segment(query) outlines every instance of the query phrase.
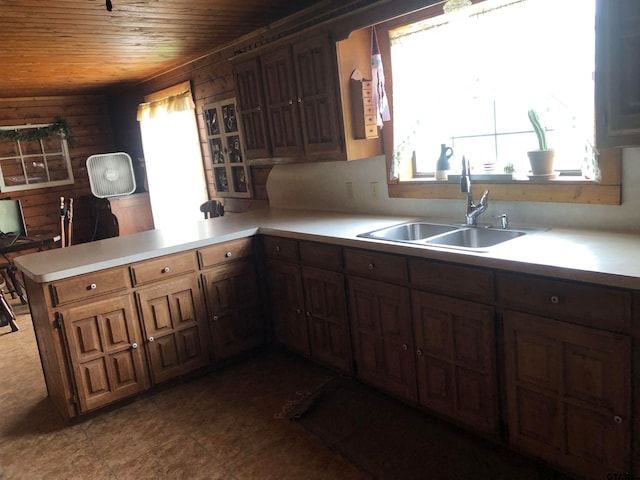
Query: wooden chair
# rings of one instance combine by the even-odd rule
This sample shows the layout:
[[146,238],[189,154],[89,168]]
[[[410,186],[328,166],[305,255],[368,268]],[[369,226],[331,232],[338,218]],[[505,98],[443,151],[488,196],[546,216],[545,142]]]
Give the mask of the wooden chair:
[[224,205],[219,201],[215,200],[211,200],[204,203],[200,206],[200,211],[204,213],[204,218],[207,219],[217,217],[224,216]]
[[15,315],[11,306],[7,301],[4,295],[4,290],[6,286],[5,280],[0,278],[0,327],[9,325],[11,328],[11,332],[19,331],[16,321]]

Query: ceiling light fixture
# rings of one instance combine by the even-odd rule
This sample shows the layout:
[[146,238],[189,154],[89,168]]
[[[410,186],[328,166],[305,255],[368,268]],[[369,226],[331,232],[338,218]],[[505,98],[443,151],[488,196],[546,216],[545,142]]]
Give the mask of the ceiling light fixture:
[[451,13],[472,5],[471,0],[449,0],[444,3],[443,10],[445,14]]

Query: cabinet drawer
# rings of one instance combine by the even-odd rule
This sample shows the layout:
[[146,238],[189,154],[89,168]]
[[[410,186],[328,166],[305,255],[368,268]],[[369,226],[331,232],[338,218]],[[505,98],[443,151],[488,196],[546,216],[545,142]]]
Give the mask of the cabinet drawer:
[[494,300],[493,272],[466,266],[419,259],[409,259],[409,266],[411,285],[418,288],[453,296],[489,301]]
[[367,251],[363,250],[345,249],[344,253],[345,257],[345,266],[348,273],[393,282],[406,282],[408,278],[406,260],[404,257],[388,254]]
[[302,262],[306,265],[316,266],[330,270],[342,270],[342,260],[341,249],[339,246],[315,243],[311,242],[300,242],[299,246],[300,250],[300,257]]
[[162,280],[192,271],[195,271],[197,267],[194,255],[192,251],[179,254],[161,257],[157,259],[147,261],[135,264],[130,267],[134,286],[138,286]]
[[268,236],[263,238],[264,252],[267,257],[272,258],[276,258],[292,260],[298,260],[298,244],[296,240],[285,238]]
[[128,273],[126,268],[115,269],[95,272],[52,283],[50,287],[51,294],[54,306],[60,305],[87,298],[119,291],[127,289],[129,285]]
[[363,91],[368,90],[369,92],[369,96],[371,93],[371,91],[373,87],[372,85],[372,81],[370,80],[363,80],[362,83],[362,87]]
[[216,265],[225,263],[253,255],[253,243],[252,238],[243,238],[240,239],[206,247],[198,250],[198,257],[200,268],[207,268]]
[[541,277],[502,273],[498,274],[497,291],[499,301],[507,306],[585,325],[610,330],[626,330],[630,327],[631,315],[631,299],[630,292],[624,290],[594,285],[545,278]]

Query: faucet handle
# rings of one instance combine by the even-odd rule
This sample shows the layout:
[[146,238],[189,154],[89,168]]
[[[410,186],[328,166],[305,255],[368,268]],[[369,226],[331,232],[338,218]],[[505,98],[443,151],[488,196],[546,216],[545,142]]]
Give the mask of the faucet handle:
[[487,199],[490,191],[487,188],[487,191],[486,189],[481,197],[479,204],[485,206],[486,206],[487,202]]

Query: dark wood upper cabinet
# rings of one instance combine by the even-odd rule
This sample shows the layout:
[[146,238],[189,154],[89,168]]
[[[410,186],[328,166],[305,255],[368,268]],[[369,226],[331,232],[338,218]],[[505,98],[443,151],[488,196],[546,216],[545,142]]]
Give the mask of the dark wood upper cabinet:
[[250,59],[234,61],[234,72],[236,83],[239,111],[243,121],[247,157],[254,160],[276,159],[290,161],[313,160],[346,160],[343,134],[343,121],[338,101],[337,84],[338,69],[335,60],[335,49],[326,33],[308,37],[301,38],[266,49],[263,53]]
[[263,82],[273,156],[277,157],[298,156],[304,153],[299,119],[298,104],[301,100],[297,95],[294,73],[293,62],[290,45],[266,54],[261,57]]
[[640,62],[640,4],[635,0],[598,0],[596,19],[596,127],[598,148],[640,145]]
[[254,58],[234,64],[234,75],[236,84],[238,112],[242,121],[245,144],[245,152],[248,159],[263,158],[271,155],[266,119],[266,110],[262,86],[262,80],[260,66],[258,58]]
[[336,152],[341,150],[340,137],[337,119],[338,111],[334,83],[335,69],[331,60],[330,44],[325,37],[316,37],[294,44],[293,49],[293,54],[298,92],[297,98],[303,131],[304,151],[310,154],[329,152]]

